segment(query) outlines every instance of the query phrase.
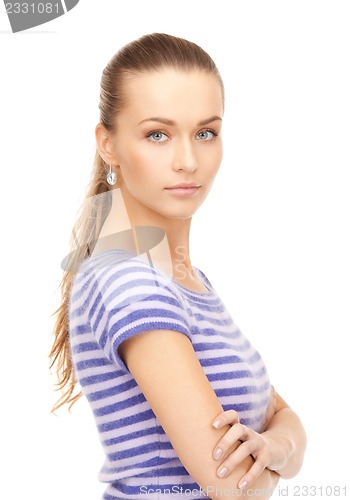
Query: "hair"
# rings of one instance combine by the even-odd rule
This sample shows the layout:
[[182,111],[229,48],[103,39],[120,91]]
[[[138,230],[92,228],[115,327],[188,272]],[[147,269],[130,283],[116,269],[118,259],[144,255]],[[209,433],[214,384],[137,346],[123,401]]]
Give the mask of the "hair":
[[[103,224],[111,208],[111,187],[107,182],[106,177],[108,166],[96,150],[91,176],[86,192],[85,198],[80,208],[70,241],[71,251],[68,267],[66,265],[59,287],[61,291],[61,306],[50,316],[56,316],[53,333],[54,339],[49,355],[50,363],[50,371],[54,366],[57,377],[56,390],[61,392],[61,396],[50,411],[54,412],[64,404],[69,404],[69,410],[83,393],[73,394],[77,382],[71,357],[69,331],[69,297],[76,270],[82,261],[89,257],[96,243]],[[110,60],[103,71],[100,83],[100,100],[98,105],[100,112],[100,122],[111,137],[116,131],[116,116],[126,105],[126,79],[141,73],[171,68],[189,72],[197,70],[216,76],[220,84],[224,101],[224,89],[221,77],[215,64],[209,55],[200,47],[193,42],[166,34],[154,33],[142,37],[122,47]],[[77,246],[77,239],[83,244]]]

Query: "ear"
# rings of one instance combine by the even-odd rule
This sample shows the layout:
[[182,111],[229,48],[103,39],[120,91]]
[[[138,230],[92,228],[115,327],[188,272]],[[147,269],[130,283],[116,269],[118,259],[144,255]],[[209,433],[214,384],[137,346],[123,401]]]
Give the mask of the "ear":
[[100,155],[105,162],[105,163],[114,165],[118,163],[116,156],[115,149],[114,141],[112,136],[110,132],[106,130],[104,126],[100,123],[98,123],[95,129],[96,147]]

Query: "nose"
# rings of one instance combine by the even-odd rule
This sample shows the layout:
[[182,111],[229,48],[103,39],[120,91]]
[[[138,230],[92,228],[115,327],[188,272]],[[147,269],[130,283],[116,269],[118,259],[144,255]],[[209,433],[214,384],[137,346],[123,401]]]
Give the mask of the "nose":
[[177,171],[183,171],[191,173],[195,171],[198,167],[198,162],[194,146],[190,139],[184,138],[177,142],[174,153],[173,165],[173,169]]

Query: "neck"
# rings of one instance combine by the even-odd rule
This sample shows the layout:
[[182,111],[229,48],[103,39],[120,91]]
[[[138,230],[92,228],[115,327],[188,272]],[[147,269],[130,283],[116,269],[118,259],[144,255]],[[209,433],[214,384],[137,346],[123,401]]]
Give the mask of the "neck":
[[[181,219],[170,219],[152,211],[143,206],[141,208],[130,202],[127,196],[123,195],[121,189],[112,189],[112,207],[100,233],[100,238],[127,230],[136,226],[153,226],[161,228],[165,233],[165,237],[162,242],[158,247],[151,250],[152,260],[154,257],[156,262],[162,262],[164,268],[164,263],[171,261],[172,267],[172,272],[174,277],[189,275],[193,275],[190,259],[189,248],[189,237],[191,222],[191,218]],[[135,248],[140,247],[134,232]]]
[[168,224],[163,228],[165,232],[174,269],[174,277],[184,276],[186,273],[193,274],[190,258],[189,243],[189,238],[191,219],[186,219],[182,220],[170,220]]
[[191,222],[191,218],[181,219],[171,219],[159,213],[154,211],[146,206],[142,205],[135,199],[131,197],[130,193],[121,186],[120,190],[127,211],[131,226],[153,226],[161,228],[165,232],[167,239],[167,243],[173,260],[177,261],[179,260],[189,263],[189,235]]
[[181,219],[170,219],[154,213],[148,213],[144,211],[138,211],[137,215],[130,213],[130,222],[132,227],[139,226],[153,226],[161,228],[165,232],[165,237],[163,243],[163,255],[161,258],[162,261],[167,258],[171,260],[173,269],[173,274],[175,279],[178,275],[192,274],[192,269],[190,259],[189,242],[189,238],[191,222],[191,218]]
[[[133,231],[134,247],[137,253],[142,246],[145,247],[145,241],[138,241],[137,230],[135,232],[135,227],[149,226],[158,227],[164,231],[165,236],[160,243],[155,246],[151,245],[148,256],[156,267],[162,269],[164,273],[188,287],[200,291],[205,291],[206,289],[202,283],[198,283],[198,278],[191,265],[189,246],[189,241],[191,222],[192,218],[182,219],[170,219],[152,211],[144,207],[138,209],[131,203],[123,197],[120,189],[112,189],[112,207],[104,223],[99,236],[102,240],[104,236],[123,233],[129,233],[130,225]],[[116,244],[126,248],[132,244],[130,240],[118,238]],[[99,241],[96,247],[96,253],[105,250],[104,245]]]

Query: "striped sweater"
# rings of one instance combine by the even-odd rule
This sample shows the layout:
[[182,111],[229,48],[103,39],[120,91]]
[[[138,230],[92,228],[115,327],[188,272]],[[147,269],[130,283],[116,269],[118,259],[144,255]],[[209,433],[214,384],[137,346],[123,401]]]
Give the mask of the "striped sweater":
[[126,339],[145,330],[158,329],[179,331],[189,338],[200,363],[224,410],[232,408],[238,412],[241,422],[260,433],[263,429],[270,391],[270,382],[262,358],[237,327],[220,298],[203,272],[194,267],[196,273],[209,291],[205,292],[192,291],[173,280],[142,258],[113,248],[86,259],[80,264],[71,288],[69,307],[69,323],[71,352],[75,371],[83,392],[90,404],[105,454],[105,461],[98,475],[100,481],[108,483],[102,500],[127,499],[140,499],[151,500],[209,498],[183,467],[168,438],[136,382],[118,354],[118,347]]

